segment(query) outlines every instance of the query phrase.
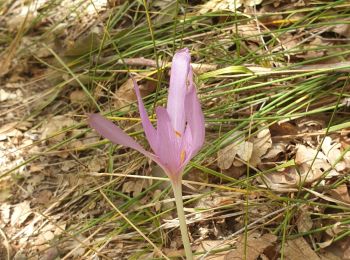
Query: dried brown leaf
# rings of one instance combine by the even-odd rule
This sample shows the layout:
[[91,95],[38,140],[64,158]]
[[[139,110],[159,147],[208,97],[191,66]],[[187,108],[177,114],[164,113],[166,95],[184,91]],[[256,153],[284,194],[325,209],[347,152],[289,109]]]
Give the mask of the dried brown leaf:
[[59,116],[55,116],[50,119],[43,125],[42,130],[42,138],[44,139],[50,137],[51,137],[50,140],[58,142],[62,141],[65,137],[64,133],[57,135],[55,135],[63,129],[72,126],[77,122],[67,115],[57,115]]
[[333,198],[340,201],[350,204],[350,197],[347,185],[346,184],[342,184],[337,187],[333,189],[328,191],[329,195]]
[[308,259],[309,260],[318,260],[320,259],[318,255],[313,251],[303,237],[302,237],[297,238],[292,240],[288,240],[285,245],[284,252],[285,259],[292,260]]
[[343,239],[337,241],[327,248],[327,252],[331,253],[334,256],[339,258],[337,259],[348,260],[350,259],[350,237],[348,236]]
[[94,172],[98,172],[102,169],[105,168],[106,164],[106,162],[98,156],[97,156],[93,158],[88,162],[88,165],[87,165],[90,171]]
[[310,230],[311,230],[312,226],[313,226],[313,222],[310,215],[310,212],[307,211],[307,209],[302,207],[303,208],[300,208],[298,217],[296,222],[297,226],[299,232],[306,232]]
[[268,159],[277,160],[278,156],[282,154],[285,154],[286,150],[286,144],[282,142],[277,142],[279,143],[272,143],[271,147],[264,156],[261,157],[264,159]]
[[258,132],[256,137],[253,138],[253,149],[251,157],[249,163],[254,166],[256,166],[260,163],[262,158],[272,146],[271,134],[268,128],[262,130]]
[[[298,145],[296,154],[295,159],[295,163],[299,166],[298,168],[300,173],[300,177],[298,177],[298,183],[300,182],[311,183],[319,179],[323,175],[325,171],[331,169],[331,165],[328,162],[326,155],[322,151],[318,151],[310,147],[303,145]],[[336,174],[335,170],[331,170],[330,174]]]
[[269,128],[271,132],[271,135],[274,136],[292,135],[296,135],[298,132],[298,130],[295,125],[292,124],[288,122],[279,122],[281,123],[276,123],[270,126]]
[[148,185],[149,183],[149,181],[147,180],[138,179],[136,180],[128,181],[123,183],[122,190],[123,193],[132,193],[132,196],[135,197],[141,193],[142,189]]
[[17,90],[12,92],[8,92],[4,89],[0,89],[0,102],[6,101],[9,100],[17,100],[17,101],[21,99],[23,95],[21,91],[22,90],[17,89]]
[[0,211],[1,221],[6,224],[10,222],[10,213],[11,207],[10,205],[6,203],[2,203],[0,206]]
[[[136,101],[136,95],[134,89],[134,85],[133,80],[134,79],[130,78],[122,84],[115,92],[115,100],[114,104],[116,108],[121,109],[128,111],[128,105]],[[156,87],[156,84],[152,81],[147,81],[145,84],[139,85],[140,92],[142,97],[144,97],[150,94],[155,91]]]
[[[251,140],[247,141],[244,139],[244,135],[231,144],[222,149],[218,153],[218,167],[223,170],[228,170],[233,164],[235,167],[239,167],[244,164],[240,161],[235,159],[237,155],[242,161],[246,162],[255,167],[261,162],[262,157],[268,150],[272,146],[272,142],[270,133],[269,129],[264,129],[259,131],[256,136],[252,137]],[[237,136],[242,132],[238,132],[234,134]]]
[[237,153],[237,144],[235,143],[233,143],[218,151],[218,157],[217,164],[220,169],[224,170],[229,169],[232,165]]
[[346,163],[343,161],[339,161],[339,160],[341,157],[342,153],[340,149],[341,149],[341,144],[339,143],[334,142],[331,137],[328,136],[324,138],[324,139],[321,147],[323,152],[327,157],[331,165],[335,165],[334,166],[337,171],[342,171],[346,169]]
[[260,234],[256,233],[252,233],[248,235],[247,240],[247,244],[245,244],[244,236],[240,236],[242,237],[238,240],[237,248],[227,253],[224,259],[226,260],[237,259],[246,259],[253,260],[258,259],[259,256],[263,254],[266,249],[271,246],[277,241],[277,237],[275,235],[271,234],[265,234],[261,236]]
[[232,135],[232,139],[236,139],[235,141],[222,149],[218,151],[218,157],[217,164],[220,169],[225,170],[230,168],[231,167],[238,152],[240,144],[245,142],[244,137],[235,138],[242,134],[242,132],[238,131]]
[[27,219],[32,213],[32,211],[30,205],[30,201],[27,200],[13,206],[13,212],[11,216],[11,225],[14,226],[19,226],[24,223]]
[[80,90],[76,90],[72,92],[71,92],[69,96],[69,98],[72,104],[80,105],[84,105],[82,106],[89,104],[90,100],[88,96],[86,95],[84,91]]

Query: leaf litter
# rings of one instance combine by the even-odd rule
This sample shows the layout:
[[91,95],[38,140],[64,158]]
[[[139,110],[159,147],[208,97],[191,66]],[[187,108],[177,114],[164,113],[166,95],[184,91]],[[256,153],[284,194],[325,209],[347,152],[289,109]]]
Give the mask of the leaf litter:
[[[88,4],[76,7],[76,13],[67,7],[71,1],[63,1],[53,10],[40,1],[35,5],[15,4],[0,16],[0,23],[6,22],[5,32],[14,37],[24,21],[25,36],[15,45],[17,52],[9,52],[8,43],[0,39],[1,57],[12,57],[0,70],[0,158],[1,174],[14,170],[0,180],[0,227],[9,239],[12,255],[16,259],[36,257],[43,259],[54,259],[58,257],[121,259],[155,257],[155,253],[131,229],[123,227],[124,223],[98,194],[100,189],[108,193],[108,197],[154,241],[161,245],[164,252],[179,256],[183,255],[177,229],[178,223],[173,214],[174,205],[167,193],[168,182],[163,182],[155,188],[151,188],[158,181],[143,179],[132,181],[127,175],[134,174],[159,177],[164,175],[154,175],[155,167],[126,149],[108,145],[92,132],[86,132],[82,115],[93,111],[93,104],[79,84],[54,61],[48,46],[62,58],[87,86],[104,111],[117,109],[116,117],[138,117],[130,109],[136,100],[125,68],[118,62],[112,67],[102,66],[103,73],[88,65],[110,57],[115,59],[113,51],[103,45],[104,22],[109,16],[112,3]],[[234,132],[223,147],[200,163],[196,162],[185,179],[201,183],[184,185],[185,207],[194,250],[200,254],[218,249],[209,253],[206,259],[241,259],[245,253],[251,259],[279,259],[282,248],[285,259],[346,259],[350,258],[348,232],[349,181],[347,177],[350,163],[349,142],[349,126],[328,132],[329,114],[320,111],[320,117],[304,116],[289,117],[271,124],[253,122],[252,126]],[[282,69],[300,61],[315,66],[334,66],[340,62],[347,62],[346,46],[349,36],[349,24],[347,19],[338,19],[334,25],[303,23],[310,1],[283,1],[210,1],[192,5],[185,18],[181,16],[184,8],[171,4],[171,15],[165,15],[160,4],[150,5],[155,24],[171,23],[178,16],[184,22],[195,14],[206,19],[191,23],[191,32],[210,24],[210,30],[198,36],[186,38],[196,56],[193,65],[197,76],[234,64],[227,58],[233,53],[239,57],[254,57],[245,61],[247,67],[257,67],[261,76],[277,68]],[[240,120],[247,119],[251,112],[258,112],[270,99],[265,100],[261,107],[250,104],[243,108],[216,112],[215,108],[227,102],[241,104],[242,100],[259,92],[254,90],[241,91],[234,95],[226,94],[211,98],[207,93],[220,94],[223,90],[215,87],[231,83],[230,73],[198,82],[204,109],[215,109],[206,115],[208,119],[217,118]],[[136,9],[130,8],[121,21],[114,20],[113,36],[123,38],[121,50],[135,49],[134,55],[125,57],[137,59],[138,63],[129,65],[142,87],[142,96],[151,102],[165,102],[161,99],[153,100],[157,85],[154,69],[157,63],[146,51],[138,51],[136,44],[130,44],[123,36],[134,37],[133,32],[128,31]],[[228,123],[221,124],[208,120],[208,143],[214,142],[219,132],[232,130],[237,125]],[[263,87],[261,91],[270,91],[271,97],[285,86],[273,83],[274,77],[267,76],[251,81],[252,85],[271,81],[271,89]],[[280,223],[286,221],[284,206],[295,215],[286,222],[287,236],[283,243]],[[348,107],[347,97],[343,96],[337,120],[341,123]],[[132,131],[141,129],[136,120],[119,122]],[[101,57],[86,58],[93,48],[101,49]],[[170,56],[171,49],[164,46],[158,49],[161,57]],[[234,24],[224,25],[235,15],[246,18]],[[262,58],[267,53],[277,53],[272,63]],[[342,81],[341,76],[326,87],[339,94],[333,86]],[[286,82],[293,88],[302,83],[302,79]],[[331,17],[338,12],[339,7],[329,8]],[[298,199],[298,209],[286,207]],[[299,112],[311,111],[316,105],[310,101],[310,107]],[[323,101],[325,106],[335,101],[330,97]],[[284,33],[275,33],[275,28],[286,29]],[[216,38],[218,48],[209,46]],[[298,27],[288,30],[293,23],[299,23]],[[0,255],[7,255],[1,244]],[[112,170],[124,177],[110,175]],[[216,32],[215,25],[224,26]],[[45,9],[48,17],[40,16]],[[208,49],[209,56],[201,58]],[[240,46],[233,39],[240,38]],[[298,10],[294,14],[287,10]]]

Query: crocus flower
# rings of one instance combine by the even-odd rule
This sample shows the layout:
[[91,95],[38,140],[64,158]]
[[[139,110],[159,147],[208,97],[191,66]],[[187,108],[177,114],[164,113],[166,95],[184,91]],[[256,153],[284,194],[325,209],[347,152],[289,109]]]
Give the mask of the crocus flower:
[[157,119],[157,126],[156,130],[150,121],[143,103],[138,86],[134,80],[134,86],[138,103],[140,115],[145,134],[153,153],[147,151],[139,144],[110,121],[98,114],[93,114],[89,115],[89,125],[104,137],[116,144],[120,144],[135,149],[151,159],[161,166],[170,179],[172,184],[176,203],[181,233],[187,260],[192,260],[193,256],[188,235],[183,205],[181,179],[183,170],[186,165],[197,153],[204,143],[205,131],[204,118],[198,98],[193,80],[193,74],[190,62],[190,54],[188,49],[182,49],[176,53],[173,59],[171,70],[170,83],[167,107],[159,107],[156,109]]
[[204,118],[194,85],[192,68],[190,64],[190,51],[186,48],[177,52],[174,56],[171,68],[170,83],[167,107],[157,107],[156,111],[157,119],[157,128],[155,129],[150,121],[143,103],[138,86],[134,80],[134,86],[137,98],[141,120],[145,134],[153,153],[147,151],[139,144],[110,121],[98,114],[93,114],[89,115],[89,124],[93,128],[100,134],[115,144],[120,144],[134,149],[142,153],[157,163],[165,172],[173,182],[180,182],[183,170],[186,165],[197,153],[202,146],[204,142],[205,133]]

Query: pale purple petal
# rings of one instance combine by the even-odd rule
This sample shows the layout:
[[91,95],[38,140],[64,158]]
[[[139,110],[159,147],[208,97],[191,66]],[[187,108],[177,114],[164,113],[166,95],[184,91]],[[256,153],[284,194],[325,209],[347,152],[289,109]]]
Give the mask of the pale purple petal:
[[170,81],[169,92],[168,96],[167,109],[170,118],[174,129],[179,133],[182,134],[184,133],[185,125],[185,109],[184,102],[187,90],[187,78],[190,68],[190,55],[189,50],[186,48],[177,52],[174,56],[172,61]]
[[177,144],[176,139],[177,137],[173,129],[170,118],[166,109],[162,107],[158,107],[156,111],[157,117],[157,135],[159,142],[158,152],[156,155],[158,156],[161,163],[166,169],[166,173],[171,177],[175,177],[174,175],[178,174],[178,169],[181,164],[180,159],[181,153]]
[[190,78],[190,89],[186,96],[185,101],[185,107],[186,119],[187,123],[186,132],[190,131],[189,133],[185,133],[185,143],[190,144],[190,148],[191,159],[200,149],[204,143],[205,133],[205,129],[204,116],[201,107],[200,103],[197,96],[195,87],[193,83],[192,78]]
[[148,152],[140,145],[128,135],[124,132],[118,127],[110,121],[106,119],[102,116],[98,114],[90,114],[88,117],[88,122],[91,128],[95,129],[98,133],[115,144],[118,144],[132,148],[138,151],[158,163],[157,157],[152,154]]
[[134,87],[137,98],[140,115],[145,134],[150,145],[152,149],[156,154],[156,150],[158,145],[158,139],[157,141],[156,131],[153,126],[149,119],[148,115],[143,103],[139,88],[135,80],[133,80],[134,84]]

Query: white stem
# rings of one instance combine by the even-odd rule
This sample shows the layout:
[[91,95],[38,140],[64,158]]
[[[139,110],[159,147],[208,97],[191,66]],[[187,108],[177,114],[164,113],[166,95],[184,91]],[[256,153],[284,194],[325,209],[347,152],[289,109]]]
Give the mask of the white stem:
[[172,182],[172,185],[176,204],[178,217],[179,221],[183,244],[185,250],[186,258],[188,260],[193,260],[193,256],[190,243],[189,238],[186,221],[183,205],[182,190],[182,186],[181,181],[177,181],[179,182]]

